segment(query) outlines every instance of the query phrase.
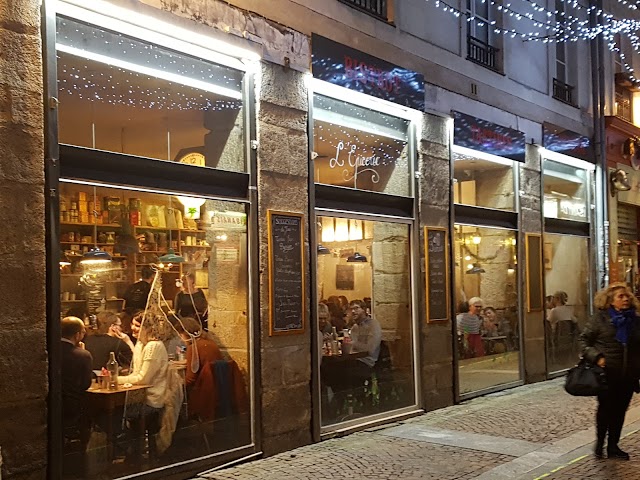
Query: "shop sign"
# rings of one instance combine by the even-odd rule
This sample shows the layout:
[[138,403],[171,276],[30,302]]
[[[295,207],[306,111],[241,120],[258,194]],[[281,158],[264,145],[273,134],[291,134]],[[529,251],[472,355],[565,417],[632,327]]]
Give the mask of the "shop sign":
[[452,115],[454,119],[454,144],[458,146],[464,147],[521,162],[525,162],[525,136],[522,132],[506,127],[495,124],[457,111],[453,111]]
[[398,66],[318,35],[312,34],[312,72],[314,77],[324,81],[418,110],[424,110],[425,98],[424,75]]
[[237,212],[210,211],[210,224],[215,228],[220,228],[242,230],[243,232],[246,228],[246,214]]
[[617,164],[617,168],[622,170],[626,173],[628,182],[631,187],[631,189],[627,191],[618,191],[617,193],[619,202],[640,206],[640,172],[636,171],[631,167],[621,164]]
[[577,133],[546,122],[543,125],[543,145],[545,149],[562,154],[590,162],[595,164],[595,157],[590,138],[586,136]]

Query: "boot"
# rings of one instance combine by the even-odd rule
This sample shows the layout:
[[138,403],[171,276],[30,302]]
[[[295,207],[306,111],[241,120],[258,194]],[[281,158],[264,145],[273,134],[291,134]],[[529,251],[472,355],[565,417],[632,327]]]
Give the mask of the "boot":
[[628,453],[622,450],[616,445],[612,447],[608,446],[607,450],[607,454],[608,458],[613,459],[625,460],[629,460],[630,457]]
[[594,450],[594,454],[595,458],[599,460],[604,458],[603,451],[604,447],[604,443],[605,442],[597,440]]

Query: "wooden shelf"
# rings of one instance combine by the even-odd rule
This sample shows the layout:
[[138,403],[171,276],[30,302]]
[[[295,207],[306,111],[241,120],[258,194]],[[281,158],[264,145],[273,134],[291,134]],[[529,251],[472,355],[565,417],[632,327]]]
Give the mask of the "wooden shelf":
[[61,300],[62,303],[86,303],[87,300]]
[[94,227],[94,226],[98,227],[115,228],[119,228],[123,226],[120,224],[97,224],[91,223],[69,222],[60,222],[60,225],[71,226],[83,226]]
[[183,245],[179,248],[211,248],[211,246],[209,245],[206,246],[202,245]]
[[162,227],[146,226],[133,226],[134,229],[139,230],[161,230],[170,231],[168,230],[175,231],[179,231],[179,229],[175,228]]

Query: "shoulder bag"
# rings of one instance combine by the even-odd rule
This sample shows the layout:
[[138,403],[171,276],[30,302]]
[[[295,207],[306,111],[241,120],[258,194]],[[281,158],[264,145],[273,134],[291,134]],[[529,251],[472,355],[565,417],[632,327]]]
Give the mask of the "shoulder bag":
[[604,369],[587,361],[582,357],[579,363],[568,371],[565,381],[565,391],[571,395],[576,396],[596,396],[605,392],[608,388]]

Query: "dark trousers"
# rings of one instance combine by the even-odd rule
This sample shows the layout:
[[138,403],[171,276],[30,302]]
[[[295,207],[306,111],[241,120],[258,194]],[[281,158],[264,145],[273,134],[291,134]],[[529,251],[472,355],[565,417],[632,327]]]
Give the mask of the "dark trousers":
[[626,412],[631,400],[636,382],[631,381],[627,379],[612,378],[608,375],[608,383],[609,387],[607,392],[598,396],[598,405],[596,417],[597,439],[599,445],[603,445],[605,438],[608,432],[608,449],[615,448],[619,442]]

